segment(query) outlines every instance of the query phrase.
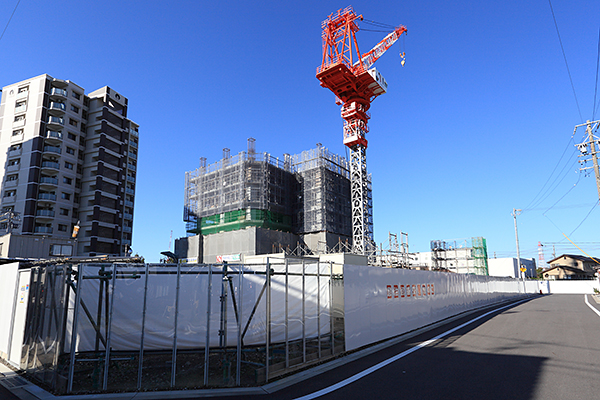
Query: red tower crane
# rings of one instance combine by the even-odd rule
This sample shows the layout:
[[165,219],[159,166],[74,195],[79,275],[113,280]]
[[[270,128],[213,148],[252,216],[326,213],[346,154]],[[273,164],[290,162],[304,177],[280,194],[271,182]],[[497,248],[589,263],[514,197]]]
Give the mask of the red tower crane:
[[355,35],[359,28],[356,21],[363,20],[362,15],[356,15],[354,9],[350,6],[330,15],[322,24],[323,53],[322,64],[317,70],[317,78],[322,86],[332,91],[337,97],[336,103],[341,104],[341,115],[344,120],[344,134],[343,143],[350,148],[351,199],[352,209],[353,253],[365,254],[374,243],[372,223],[372,204],[369,194],[369,183],[366,166],[366,149],[368,143],[365,136],[368,131],[369,107],[374,99],[387,91],[387,83],[383,77],[375,68],[371,68],[374,62],[389,49],[406,30],[404,26],[397,27],[371,50],[361,55]]

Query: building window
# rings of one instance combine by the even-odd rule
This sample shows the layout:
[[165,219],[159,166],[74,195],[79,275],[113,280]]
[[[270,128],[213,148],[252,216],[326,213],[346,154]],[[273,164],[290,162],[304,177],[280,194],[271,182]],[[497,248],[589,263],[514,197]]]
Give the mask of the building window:
[[8,161],[8,166],[19,165],[20,163],[20,159],[18,158],[14,159],[12,159]]
[[58,231],[65,232],[67,231],[67,226],[63,224],[59,224],[58,227]]
[[85,119],[87,119],[88,114],[87,111],[83,110],[82,113],[82,117]]
[[71,194],[69,193],[61,192],[61,198],[65,200],[70,200],[71,196]]
[[71,111],[76,112],[74,113],[79,113],[79,107],[75,106],[76,105],[71,105]]
[[23,129],[17,129],[12,132],[12,136],[15,136],[22,135],[24,131]]
[[66,162],[66,160],[64,165],[66,169],[73,170],[74,164],[69,162]]
[[81,96],[80,94],[74,91],[72,91],[72,97],[77,98],[75,99],[80,100]]
[[67,177],[63,177],[63,183],[70,185],[72,184],[72,178]]
[[68,147],[67,146],[66,151],[67,153],[73,155],[75,155],[75,149]]
[[14,121],[16,122],[20,121],[25,120],[25,115],[17,115],[16,117],[15,115]]
[[27,92],[28,90],[28,86],[22,86],[24,87],[20,87],[18,90],[18,94],[19,93]]
[[54,244],[56,245],[51,245],[50,254],[52,256],[71,256],[72,254],[72,245],[60,245]]
[[18,180],[18,174],[14,174],[12,175],[8,175],[7,177],[7,181],[14,181]]
[[85,132],[87,128],[86,129],[86,124],[82,123],[81,122],[80,130],[81,132]]
[[12,197],[16,196],[16,190],[6,190],[4,193],[4,197]]
[[69,118],[69,124],[76,127],[77,125],[78,127],[78,121],[71,118]]
[[67,216],[69,215],[69,209],[61,208],[60,211],[60,215]]
[[22,144],[18,143],[20,144],[16,144],[9,147],[9,152],[16,151],[22,148]]

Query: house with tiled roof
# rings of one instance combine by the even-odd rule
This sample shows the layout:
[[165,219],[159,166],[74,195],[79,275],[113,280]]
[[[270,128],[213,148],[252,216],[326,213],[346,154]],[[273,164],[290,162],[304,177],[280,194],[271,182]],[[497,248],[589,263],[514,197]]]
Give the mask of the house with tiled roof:
[[549,280],[580,280],[595,279],[597,273],[600,266],[600,257],[595,258],[577,255],[564,254],[549,261],[550,268],[543,270],[543,278]]

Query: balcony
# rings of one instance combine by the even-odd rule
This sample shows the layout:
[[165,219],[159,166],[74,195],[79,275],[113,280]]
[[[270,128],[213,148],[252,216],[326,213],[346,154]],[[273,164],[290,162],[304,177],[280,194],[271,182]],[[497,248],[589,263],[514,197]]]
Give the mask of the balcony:
[[48,152],[57,154],[61,154],[62,151],[60,147],[52,146],[44,146],[43,150],[44,152]]
[[8,155],[9,158],[20,156],[22,153],[22,148],[18,148],[18,149],[9,150]]
[[133,219],[133,215],[128,213],[124,213],[123,216],[124,214],[124,219],[132,220]]
[[34,233],[51,234],[52,234],[53,230],[52,227],[36,226],[34,228]]
[[16,94],[16,100],[27,99],[29,91],[25,90],[25,91],[20,92]]
[[64,127],[64,119],[61,117],[53,116],[49,116],[48,118],[48,122],[47,124],[49,128],[60,128]]
[[56,201],[56,195],[51,193],[39,193],[38,196],[38,200],[45,200],[52,201]]
[[6,171],[8,172],[12,172],[19,171],[20,167],[20,165],[18,162],[17,164],[9,165],[6,167]]
[[60,144],[62,141],[62,133],[61,131],[47,130],[46,133],[45,137],[46,139],[46,143],[51,144]]
[[17,105],[14,110],[15,114],[20,113],[26,112],[27,108],[27,104],[26,103],[22,103],[24,104]]
[[60,165],[58,162],[50,161],[43,161],[42,164],[42,169],[49,169],[58,170],[60,169]]
[[123,239],[121,242],[122,245],[131,245],[131,241],[127,239]]
[[127,164],[127,168],[132,171],[136,171],[136,167],[135,166],[131,164]]
[[52,218],[55,216],[55,212],[52,210],[42,209],[38,209],[36,212],[36,216],[42,218]]
[[132,227],[128,226],[124,226],[123,228],[123,232],[127,233],[131,233],[132,231]]
[[135,129],[131,129],[130,127],[129,132],[130,134],[136,137],[139,137],[139,132]]
[[24,127],[26,123],[26,119],[24,118],[17,120],[13,122],[13,128],[17,128]]
[[50,185],[57,186],[58,184],[58,179],[53,177],[42,176],[40,179],[40,185]]
[[137,159],[137,155],[134,153],[130,152],[128,153],[130,158],[135,159]]
[[129,143],[131,147],[137,149],[138,147],[138,143],[134,142],[135,141],[130,141]]
[[65,99],[68,95],[67,90],[58,88],[52,88],[51,92],[51,96],[65,97]]
[[131,201],[125,200],[124,203],[125,206],[133,208],[134,207],[134,203]]
[[131,176],[128,175],[127,177],[127,181],[133,183],[135,183],[135,178]]

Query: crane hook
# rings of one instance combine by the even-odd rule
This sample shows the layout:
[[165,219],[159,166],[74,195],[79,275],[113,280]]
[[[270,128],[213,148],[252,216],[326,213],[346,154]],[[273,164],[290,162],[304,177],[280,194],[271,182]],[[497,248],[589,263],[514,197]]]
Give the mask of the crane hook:
[[401,66],[404,66],[406,61],[405,60],[405,53],[403,52],[401,52],[400,55],[402,59],[401,62]]

